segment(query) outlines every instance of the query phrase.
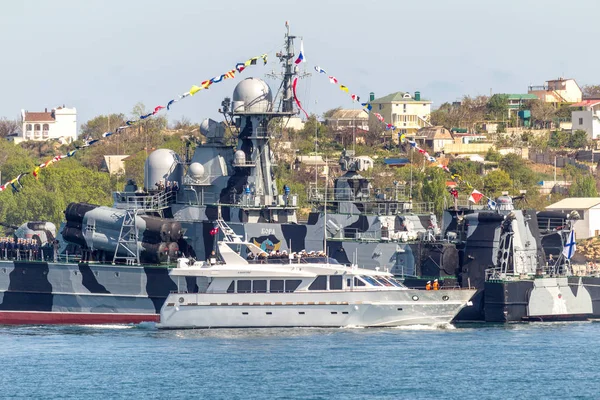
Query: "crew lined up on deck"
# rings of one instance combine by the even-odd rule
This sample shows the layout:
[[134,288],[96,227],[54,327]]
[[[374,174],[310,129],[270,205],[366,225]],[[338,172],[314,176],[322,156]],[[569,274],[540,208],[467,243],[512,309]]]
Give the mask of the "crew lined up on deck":
[[177,181],[166,181],[162,180],[160,181],[155,183],[155,187],[156,186],[158,191],[173,192],[178,192],[179,190],[179,185]]
[[42,245],[41,246],[37,240],[29,239],[6,237],[2,237],[0,240],[0,258],[5,260],[28,261],[57,261],[58,251],[58,241],[44,243],[46,244]]

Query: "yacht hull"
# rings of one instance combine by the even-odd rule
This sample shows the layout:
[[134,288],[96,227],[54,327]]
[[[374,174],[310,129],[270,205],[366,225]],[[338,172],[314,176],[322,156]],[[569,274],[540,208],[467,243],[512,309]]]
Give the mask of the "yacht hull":
[[223,294],[193,294],[175,293],[170,295],[161,310],[159,328],[168,329],[191,328],[293,327],[387,327],[413,325],[429,325],[449,323],[460,310],[466,306],[475,290],[446,290],[434,291],[404,290],[382,294],[376,291],[362,293],[358,292],[328,293],[326,297],[313,293],[262,294],[239,294],[234,297]]

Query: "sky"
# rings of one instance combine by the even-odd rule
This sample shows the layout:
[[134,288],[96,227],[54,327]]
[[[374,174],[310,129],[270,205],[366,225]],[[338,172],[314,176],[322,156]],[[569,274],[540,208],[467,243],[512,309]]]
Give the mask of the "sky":
[[[553,0],[338,0],[169,0],[36,0],[4,1],[0,9],[0,117],[19,118],[20,110],[41,111],[62,105],[77,107],[79,125],[98,115],[116,113],[128,114],[139,101],[150,110],[189,90],[191,86],[232,69],[236,63],[264,53],[269,53],[269,64],[250,67],[234,80],[224,81],[178,103],[166,115],[171,123],[185,117],[197,123],[208,117],[221,120],[217,111],[223,98],[231,95],[237,81],[252,76],[267,79],[265,75],[273,70],[281,71],[274,53],[283,48],[286,20],[290,22],[292,34],[303,38],[306,62],[303,66],[312,75],[299,81],[298,95],[308,112],[320,115],[334,107],[350,108],[359,107],[348,96],[312,69],[318,65],[364,99],[372,91],[379,97],[398,91],[421,92],[422,97],[432,101],[434,109],[444,102],[458,100],[464,95],[488,95],[492,93],[526,93],[528,85],[541,85],[547,80],[560,77],[573,78],[580,84],[600,84],[600,52],[596,46],[599,30],[600,1],[594,0],[557,1]],[[274,91],[278,82],[267,80]]]

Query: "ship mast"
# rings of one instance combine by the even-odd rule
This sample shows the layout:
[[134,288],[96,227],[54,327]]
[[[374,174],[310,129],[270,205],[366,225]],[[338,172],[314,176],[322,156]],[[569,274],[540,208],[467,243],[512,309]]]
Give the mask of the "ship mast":
[[297,112],[294,108],[294,101],[292,87],[293,80],[295,76],[303,78],[311,75],[308,73],[298,74],[298,66],[295,65],[293,60],[295,56],[294,49],[294,40],[298,37],[290,34],[290,25],[288,21],[285,22],[286,32],[284,39],[284,50],[276,53],[276,57],[278,57],[283,68],[283,72],[279,73],[273,71],[266,76],[277,79],[281,79],[281,83],[279,91],[281,95],[280,106],[280,112],[285,113],[291,116]]

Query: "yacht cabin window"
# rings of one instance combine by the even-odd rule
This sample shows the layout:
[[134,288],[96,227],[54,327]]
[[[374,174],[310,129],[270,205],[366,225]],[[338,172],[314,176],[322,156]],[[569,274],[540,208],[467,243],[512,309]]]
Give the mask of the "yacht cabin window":
[[238,280],[237,283],[237,293],[250,293],[251,291],[251,281],[249,280]]
[[342,290],[343,278],[341,275],[331,275],[333,276],[329,276],[329,290]]
[[303,280],[285,280],[285,292],[290,293],[288,292],[293,292],[298,288],[302,281]]
[[270,280],[270,292],[273,293],[280,293],[284,292],[284,281],[282,280]]
[[327,290],[327,276],[325,275],[320,275],[315,278],[315,279],[310,285],[308,289],[311,290]]
[[267,281],[265,280],[253,280],[252,283],[252,292],[255,293],[266,293],[267,291]]
[[234,293],[235,291],[235,281],[232,281],[227,290],[227,293]]

